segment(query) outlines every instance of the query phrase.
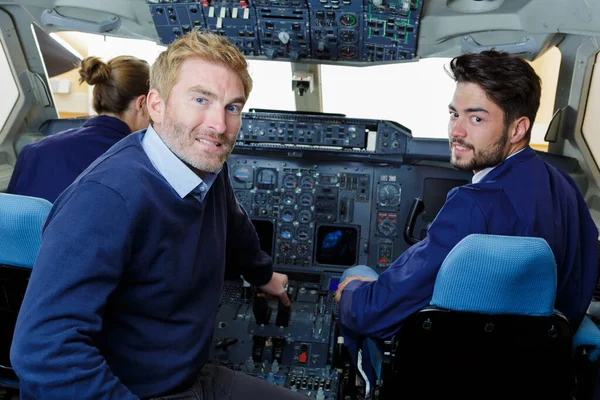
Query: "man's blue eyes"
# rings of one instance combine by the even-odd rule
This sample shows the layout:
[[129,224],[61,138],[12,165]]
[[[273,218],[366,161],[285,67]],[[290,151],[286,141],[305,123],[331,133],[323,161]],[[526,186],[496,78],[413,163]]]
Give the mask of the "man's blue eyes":
[[[240,111],[240,107],[236,105],[230,105],[225,108],[230,112],[232,112],[236,113]],[[206,104],[207,102],[207,100],[203,98],[196,98],[193,100],[199,104]]]

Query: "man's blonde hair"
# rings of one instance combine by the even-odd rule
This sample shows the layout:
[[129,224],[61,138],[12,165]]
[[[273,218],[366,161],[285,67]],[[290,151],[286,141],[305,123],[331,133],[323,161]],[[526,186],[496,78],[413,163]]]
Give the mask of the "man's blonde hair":
[[242,53],[231,43],[223,37],[209,32],[192,31],[171,43],[158,57],[152,66],[150,72],[150,88],[156,88],[163,99],[167,101],[176,82],[182,63],[189,58],[199,58],[205,61],[216,63],[228,68],[235,72],[241,79],[244,89],[244,93],[247,100],[252,88],[252,79],[249,74],[247,62]]

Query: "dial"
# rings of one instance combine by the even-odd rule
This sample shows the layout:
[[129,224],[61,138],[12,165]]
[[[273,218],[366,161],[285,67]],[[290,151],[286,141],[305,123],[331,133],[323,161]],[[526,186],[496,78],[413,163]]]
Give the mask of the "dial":
[[297,177],[294,175],[289,174],[285,176],[283,181],[283,185],[285,188],[294,189],[297,187]]
[[357,24],[357,17],[351,14],[345,14],[340,17],[340,23],[344,26],[351,27]]
[[283,239],[292,239],[293,235],[293,227],[291,226],[283,226],[280,231],[280,237]]
[[295,194],[292,192],[285,192],[282,197],[282,204],[287,205],[293,205],[295,202]]
[[301,243],[296,245],[296,255],[299,257],[306,257],[309,253],[309,248],[307,244]]
[[301,210],[298,214],[298,220],[303,223],[306,223],[311,221],[312,219],[312,212],[309,210]]
[[265,168],[258,171],[256,179],[256,185],[258,189],[272,190],[276,188],[277,182],[277,172],[273,169]]
[[232,174],[232,183],[233,187],[238,188],[250,189],[253,187],[254,175],[254,171],[251,167],[243,166],[238,166],[233,169]]
[[282,221],[287,222],[292,222],[295,218],[295,213],[293,209],[287,208],[283,210],[281,216]]
[[297,233],[297,239],[300,240],[306,240],[310,239],[311,235],[311,228],[310,228],[307,226],[302,226],[298,228]]
[[290,243],[286,241],[279,243],[279,249],[280,253],[285,255],[290,253],[292,248]]
[[395,236],[397,231],[397,214],[387,214],[383,213],[378,215],[377,224],[377,230],[380,235],[386,237]]
[[302,189],[313,189],[315,185],[315,179],[311,176],[303,176],[301,180],[300,185]]
[[307,207],[312,206],[313,202],[313,196],[309,193],[303,193],[300,197],[300,198],[299,202],[301,206],[303,206]]
[[254,199],[255,203],[260,206],[266,205],[269,201],[269,196],[267,193],[261,192],[259,192],[255,194]]
[[340,48],[340,55],[346,58],[352,58],[356,57],[357,53],[357,48],[354,46],[344,46]]
[[353,30],[340,30],[340,32],[339,36],[342,42],[352,42],[356,41],[356,32]]
[[400,201],[400,189],[396,185],[390,184],[383,184],[379,189],[378,195],[379,201],[380,206],[385,207],[394,207],[399,205]]
[[392,221],[388,219],[383,219],[377,226],[378,232],[383,236],[388,237],[394,235],[396,229],[396,225]]

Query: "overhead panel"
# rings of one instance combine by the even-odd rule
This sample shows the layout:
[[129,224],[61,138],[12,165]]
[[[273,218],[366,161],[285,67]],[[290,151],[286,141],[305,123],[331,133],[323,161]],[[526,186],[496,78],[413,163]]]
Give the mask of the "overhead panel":
[[147,0],[161,43],[167,45],[182,35],[194,29],[209,30],[225,37],[237,46],[248,58],[326,63],[345,63],[363,65],[404,61],[414,59],[416,52],[420,17],[424,0],[204,0],[200,1],[182,0]]

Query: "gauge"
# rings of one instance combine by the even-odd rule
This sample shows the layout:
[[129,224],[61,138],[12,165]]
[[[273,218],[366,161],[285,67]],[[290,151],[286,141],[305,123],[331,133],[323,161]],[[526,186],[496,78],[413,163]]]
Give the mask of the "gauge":
[[301,210],[298,214],[298,220],[303,223],[306,223],[311,221],[312,219],[312,212],[309,210]]
[[254,171],[251,167],[245,166],[238,166],[233,169],[232,174],[232,184],[234,188],[238,188],[251,189],[253,186],[254,175]]
[[313,189],[315,185],[315,179],[311,176],[303,176],[300,183],[302,189]]
[[400,201],[400,189],[396,185],[390,184],[383,184],[379,189],[378,197],[380,206],[385,207],[394,207],[399,205]]
[[342,42],[352,42],[356,41],[356,32],[353,30],[341,30],[339,36]]
[[357,17],[351,14],[345,14],[340,17],[340,23],[344,26],[350,27],[356,25],[357,23]]
[[283,184],[284,188],[293,189],[295,189],[297,186],[297,177],[294,175],[289,174],[284,177]]
[[282,199],[282,204],[287,205],[293,205],[295,202],[295,194],[292,192],[287,192],[283,194]]
[[312,235],[311,228],[310,228],[307,226],[300,226],[297,231],[297,235],[296,235],[298,240],[306,240],[310,239]]
[[299,257],[304,257],[308,256],[309,252],[309,248],[307,244],[301,243],[296,245],[296,255]]
[[377,229],[378,233],[385,237],[395,236],[397,229],[397,214],[380,214],[378,218]]
[[292,239],[293,235],[293,227],[291,226],[285,226],[281,228],[280,233],[280,237],[283,239]]
[[307,207],[312,206],[313,202],[313,197],[311,194],[307,193],[303,193],[300,197],[300,201],[299,202],[301,206],[303,206]]
[[289,242],[285,241],[286,242],[281,242],[279,245],[279,250],[281,254],[289,254],[291,251],[291,245]]
[[272,190],[276,188],[277,182],[277,172],[273,169],[265,168],[258,171],[256,179],[256,187],[260,189]]
[[382,221],[378,223],[377,228],[378,232],[383,236],[387,237],[392,236],[395,234],[396,228],[396,224],[391,221],[392,220],[387,219],[383,219]]
[[340,55],[346,58],[352,58],[356,57],[357,53],[357,48],[354,46],[342,46],[340,49]]
[[254,199],[255,203],[260,206],[265,205],[269,202],[269,196],[267,193],[261,192],[259,192],[255,194]]
[[295,213],[293,209],[287,208],[282,211],[281,216],[282,221],[287,222],[292,222],[295,218]]

